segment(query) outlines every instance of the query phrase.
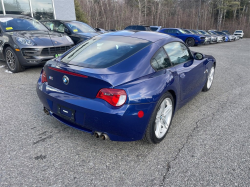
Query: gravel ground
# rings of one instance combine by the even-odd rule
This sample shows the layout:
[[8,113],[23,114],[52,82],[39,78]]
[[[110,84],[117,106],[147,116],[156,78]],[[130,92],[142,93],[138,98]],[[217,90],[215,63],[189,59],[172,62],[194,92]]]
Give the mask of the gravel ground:
[[142,141],[132,142],[121,142],[103,141],[85,133],[66,126],[46,115],[42,111],[42,106],[36,94],[35,87],[42,67],[31,68],[22,73],[12,74],[5,72],[4,63],[0,61],[0,186],[71,186],[168,186],[250,186],[250,81],[250,39],[243,39],[235,42],[195,47],[191,50],[213,55],[217,60],[217,65],[215,79],[211,91],[204,93],[202,92],[176,113],[169,132],[164,141],[157,145],[150,145]]

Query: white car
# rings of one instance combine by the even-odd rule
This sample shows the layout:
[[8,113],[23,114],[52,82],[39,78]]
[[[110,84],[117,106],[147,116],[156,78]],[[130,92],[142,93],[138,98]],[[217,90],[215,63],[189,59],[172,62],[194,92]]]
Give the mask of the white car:
[[243,38],[244,34],[243,30],[236,30],[234,33],[234,35],[239,36],[241,38]]

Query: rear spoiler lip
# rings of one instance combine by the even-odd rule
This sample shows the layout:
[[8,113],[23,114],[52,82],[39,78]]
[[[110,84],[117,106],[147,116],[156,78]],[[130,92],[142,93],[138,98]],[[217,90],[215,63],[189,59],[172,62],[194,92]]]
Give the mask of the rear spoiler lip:
[[56,68],[50,67],[49,68],[49,69],[62,73],[66,74],[80,77],[84,78],[88,78],[88,76],[76,73],[64,70]]

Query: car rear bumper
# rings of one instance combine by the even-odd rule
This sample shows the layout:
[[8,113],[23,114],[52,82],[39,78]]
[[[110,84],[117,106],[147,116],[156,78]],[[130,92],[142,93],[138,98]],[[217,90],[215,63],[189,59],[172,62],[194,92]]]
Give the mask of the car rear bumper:
[[[95,132],[99,132],[107,134],[112,141],[133,141],[142,139],[144,135],[148,123],[156,103],[152,103],[135,105],[126,104],[121,107],[117,108],[113,107],[107,103],[103,100],[97,98],[95,99],[91,99],[78,96],[59,90],[50,86],[45,83],[42,84],[40,78],[37,85],[37,93],[40,100],[45,108],[50,111],[51,116],[55,117],[58,120],[69,126],[92,134]],[[61,106],[70,109],[70,111],[74,111],[74,116],[72,120],[64,116],[59,112]],[[144,116],[141,118],[138,117],[138,111],[144,111]]]

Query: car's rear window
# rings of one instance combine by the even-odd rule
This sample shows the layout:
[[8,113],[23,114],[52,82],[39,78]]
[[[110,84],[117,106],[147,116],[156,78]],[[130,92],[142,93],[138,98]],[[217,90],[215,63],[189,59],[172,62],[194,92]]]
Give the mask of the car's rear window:
[[128,57],[134,54],[143,48],[152,43],[146,40],[135,38],[120,36],[108,36],[100,37],[102,36],[97,36],[81,44],[73,50],[62,59],[63,62],[83,67],[90,68],[106,68],[122,61]]

